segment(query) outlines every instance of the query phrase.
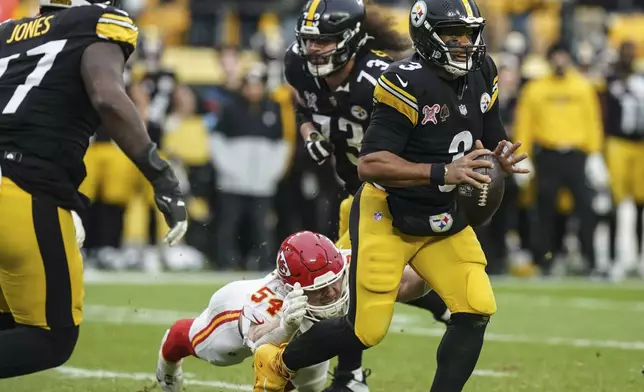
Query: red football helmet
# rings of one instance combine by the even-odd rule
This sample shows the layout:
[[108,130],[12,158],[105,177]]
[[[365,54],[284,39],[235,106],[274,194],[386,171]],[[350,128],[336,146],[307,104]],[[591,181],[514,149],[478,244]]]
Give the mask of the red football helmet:
[[334,302],[323,305],[317,305],[307,304],[308,313],[307,317],[315,321],[344,315],[347,311],[349,297],[347,264],[345,258],[331,240],[323,235],[308,231],[303,231],[291,235],[283,241],[278,252],[277,261],[277,272],[287,288],[292,289],[296,282],[306,291],[316,291],[332,285],[342,279],[341,293]]

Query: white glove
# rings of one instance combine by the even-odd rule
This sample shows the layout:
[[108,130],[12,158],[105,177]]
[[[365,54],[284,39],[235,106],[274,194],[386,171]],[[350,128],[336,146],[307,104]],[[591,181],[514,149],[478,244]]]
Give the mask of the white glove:
[[588,156],[585,167],[585,174],[589,183],[594,189],[599,190],[608,187],[609,183],[609,174],[604,159],[600,153],[594,153]]
[[515,173],[513,177],[519,188],[525,188],[531,181],[535,174],[533,165],[530,158],[526,158],[526,159],[516,164],[515,163],[515,167],[522,168],[530,170],[530,173],[525,174]]
[[311,132],[308,137],[305,144],[308,152],[312,159],[319,165],[323,164],[330,156],[333,151],[333,144],[329,140],[324,138],[320,133],[316,132]]
[[82,248],[85,238],[86,235],[82,221],[78,214],[74,211],[72,209],[71,214],[72,216],[75,229],[76,236],[76,240],[79,248]]
[[292,291],[287,294],[285,298],[282,312],[281,327],[290,333],[293,333],[298,330],[303,320],[306,313],[307,298],[298,282],[294,286]]

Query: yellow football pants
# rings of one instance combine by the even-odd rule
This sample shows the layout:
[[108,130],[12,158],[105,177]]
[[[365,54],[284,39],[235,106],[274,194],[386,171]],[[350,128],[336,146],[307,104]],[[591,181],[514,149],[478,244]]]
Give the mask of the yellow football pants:
[[387,204],[386,193],[366,183],[356,195],[351,211],[350,228],[353,248],[351,269],[355,282],[352,286],[349,320],[353,322],[355,335],[367,346],[374,346],[383,339],[390,325],[397,295],[404,268],[408,264],[443,298],[452,313],[460,312],[487,315],[496,313],[496,304],[490,281],[485,271],[486,259],[480,244],[473,230],[469,227],[447,238],[419,237],[402,234],[392,226],[392,218]]
[[0,312],[11,312],[17,323],[49,329],[79,325],[82,320],[84,290],[83,285],[83,269],[82,258],[76,242],[75,230],[71,213],[41,199],[35,199],[6,177],[2,177],[0,188],[0,257]]
[[354,198],[352,195],[350,195],[342,201],[340,206],[339,213],[339,239],[336,243],[336,246],[341,249],[351,249],[351,245],[349,231],[349,219],[351,208]]
[[615,137],[609,137],[606,142],[606,159],[611,181],[611,189],[613,198],[616,204],[622,202],[626,197],[631,196],[636,203],[640,204],[644,203],[644,142],[637,142]]

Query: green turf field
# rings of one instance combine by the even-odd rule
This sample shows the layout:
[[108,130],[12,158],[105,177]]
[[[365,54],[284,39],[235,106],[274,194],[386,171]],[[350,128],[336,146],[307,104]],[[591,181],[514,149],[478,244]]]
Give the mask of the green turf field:
[[[464,390],[471,392],[644,392],[644,376],[641,372],[644,361],[644,282],[634,281],[613,285],[574,280],[556,281],[530,281],[503,280],[494,282],[499,308],[488,329],[487,338],[476,372]],[[0,392],[68,392],[155,391],[154,373],[159,343],[165,329],[176,319],[196,315],[205,307],[213,291],[234,275],[165,275],[151,281],[147,275],[121,274],[92,276],[87,283],[86,314],[78,345],[72,359],[63,367],[36,375],[14,380],[0,380]],[[382,344],[366,353],[365,366],[372,369],[373,375],[368,380],[372,392],[428,391],[435,366],[435,351],[444,328],[434,322],[429,314],[400,304],[389,334]],[[190,357],[184,364],[187,391],[248,391],[253,378],[250,360],[232,368],[217,368]]]

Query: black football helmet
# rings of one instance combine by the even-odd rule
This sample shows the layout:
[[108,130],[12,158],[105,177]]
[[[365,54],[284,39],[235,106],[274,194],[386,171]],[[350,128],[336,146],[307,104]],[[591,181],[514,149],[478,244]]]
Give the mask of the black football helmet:
[[64,1],[58,0],[40,0],[40,7],[55,8],[68,8],[86,5],[95,4],[102,4],[109,5],[113,7],[120,8],[121,6],[121,0],[68,0]]
[[[296,36],[298,44],[295,48],[296,53],[307,61],[307,70],[313,77],[325,77],[342,68],[352,58],[366,42],[368,37],[361,29],[366,14],[363,0],[309,0],[304,7],[296,28]],[[322,53],[308,53],[306,42],[310,40],[325,42],[336,42],[335,49]]]
[[[481,15],[478,7],[474,0],[417,0],[410,10],[409,31],[416,51],[427,61],[442,67],[451,74],[458,76],[462,76],[473,70],[479,69],[485,60],[486,46],[482,35],[486,20]],[[464,45],[453,42],[444,42],[440,35],[460,35],[464,32],[469,36],[470,44]]]

